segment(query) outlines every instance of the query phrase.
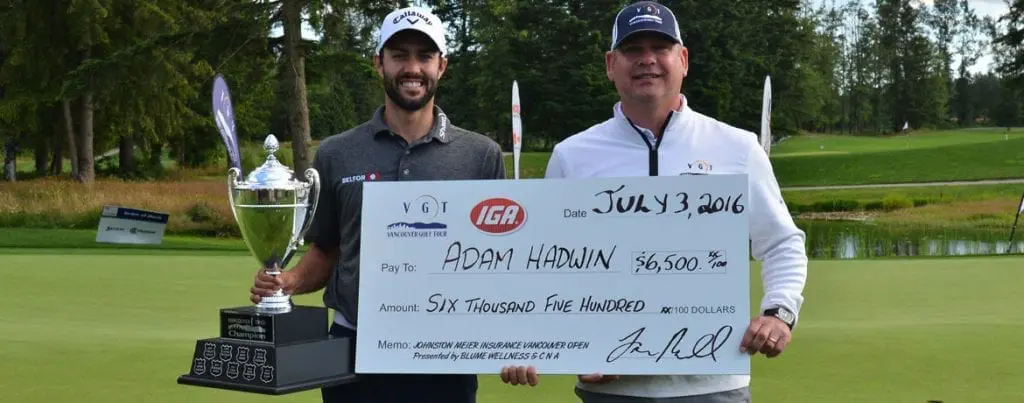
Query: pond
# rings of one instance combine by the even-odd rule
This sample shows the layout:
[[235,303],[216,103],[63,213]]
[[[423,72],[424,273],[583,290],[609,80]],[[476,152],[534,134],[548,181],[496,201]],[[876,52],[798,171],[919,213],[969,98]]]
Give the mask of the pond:
[[[1004,230],[992,230],[914,229],[885,227],[856,222],[822,221],[797,221],[797,225],[807,233],[807,249],[808,257],[814,259],[854,259],[878,257],[947,256],[993,255],[1008,253],[1010,230],[1009,226]],[[1014,236],[1012,253],[1024,253],[1024,227],[1020,227]]]

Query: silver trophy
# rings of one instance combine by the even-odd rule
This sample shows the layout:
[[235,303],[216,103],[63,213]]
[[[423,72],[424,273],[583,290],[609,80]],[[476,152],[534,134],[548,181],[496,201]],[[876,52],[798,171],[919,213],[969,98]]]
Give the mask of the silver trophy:
[[[285,394],[353,381],[355,377],[352,366],[353,339],[346,337],[331,337],[328,331],[328,311],[326,307],[293,305],[290,296],[279,291],[273,296],[263,298],[259,304],[220,309],[220,337],[197,339],[188,374],[178,377],[178,383],[183,384],[266,394]],[[250,251],[271,275],[278,275],[301,245],[315,213],[321,189],[319,173],[313,168],[304,171],[305,181],[294,180],[292,170],[280,163],[274,155],[279,147],[277,139],[271,134],[265,139],[266,161],[247,176],[246,181],[238,181],[242,173],[236,168],[229,168],[229,199],[233,214]]]
[[[313,168],[307,169],[304,174],[306,182],[293,180],[293,171],[279,162],[274,154],[279,150],[279,143],[273,134],[266,136],[264,148],[267,153],[266,162],[250,173],[244,182],[238,180],[241,173],[238,168],[229,169],[229,198],[233,214],[248,248],[271,276],[279,275],[296,251],[303,243],[303,238],[310,226],[317,207],[320,190],[319,173]],[[278,290],[272,297],[262,297],[256,308],[269,311],[286,311],[292,309],[291,297]]]

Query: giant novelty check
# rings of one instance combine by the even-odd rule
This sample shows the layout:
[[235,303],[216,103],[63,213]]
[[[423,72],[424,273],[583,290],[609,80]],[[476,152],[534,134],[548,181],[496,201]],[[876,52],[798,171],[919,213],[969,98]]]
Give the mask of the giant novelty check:
[[749,358],[738,347],[749,321],[748,187],[746,174],[568,180],[563,179],[407,182],[368,182],[364,183],[356,371],[362,373],[497,373],[503,365],[534,365],[540,373],[677,374],[749,374]]

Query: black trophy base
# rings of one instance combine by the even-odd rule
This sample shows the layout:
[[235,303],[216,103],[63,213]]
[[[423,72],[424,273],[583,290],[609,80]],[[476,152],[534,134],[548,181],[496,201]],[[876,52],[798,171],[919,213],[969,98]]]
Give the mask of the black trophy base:
[[323,339],[328,335],[327,320],[329,311],[323,307],[294,305],[287,311],[264,311],[254,306],[249,306],[230,308],[224,308],[220,310],[220,337],[227,338],[283,344],[299,341],[305,341]]
[[212,338],[197,341],[195,353],[189,373],[178,378],[180,384],[263,394],[280,395],[325,387],[354,381],[356,377],[351,368],[350,349],[353,340],[349,338],[333,338],[282,345],[241,341],[222,338]]
[[[273,395],[279,395],[326,387],[356,381],[352,356],[354,339],[331,337],[327,331],[327,311],[324,307],[296,307],[289,313],[266,314],[246,308],[224,309],[221,316],[221,337],[197,340],[189,372],[177,378],[179,384]],[[242,320],[246,315],[251,315],[248,323]]]

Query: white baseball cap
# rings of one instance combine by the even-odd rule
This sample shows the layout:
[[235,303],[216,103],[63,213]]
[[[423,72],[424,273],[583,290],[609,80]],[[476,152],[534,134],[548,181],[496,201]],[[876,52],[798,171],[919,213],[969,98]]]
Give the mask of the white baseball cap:
[[425,8],[414,6],[400,9],[392,12],[385,19],[380,29],[380,33],[376,51],[379,54],[385,44],[392,36],[401,31],[409,29],[415,30],[423,33],[429,37],[436,45],[439,49],[441,54],[445,55],[447,51],[443,25],[440,19],[435,15]]

